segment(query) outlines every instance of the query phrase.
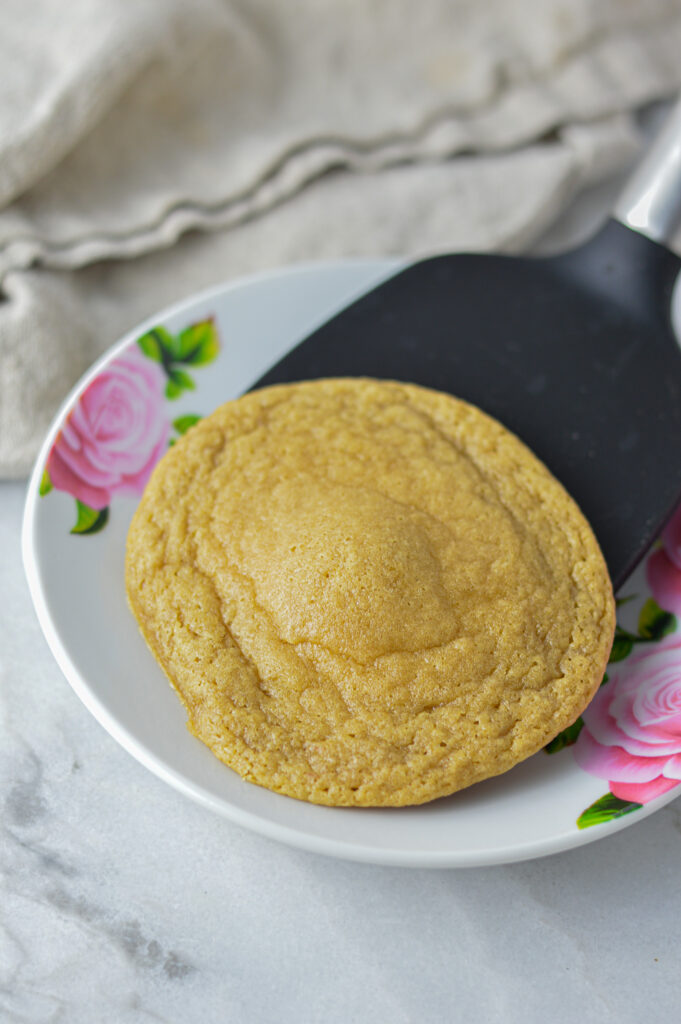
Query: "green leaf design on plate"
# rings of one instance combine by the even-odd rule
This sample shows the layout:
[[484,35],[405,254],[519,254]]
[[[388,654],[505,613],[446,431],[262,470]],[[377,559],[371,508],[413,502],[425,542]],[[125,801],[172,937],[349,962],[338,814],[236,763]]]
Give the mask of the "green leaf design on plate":
[[642,805],[638,803],[623,800],[608,792],[588,807],[577,819],[577,828],[582,829],[614,820],[624,815],[640,809]]
[[177,358],[181,362],[193,365],[204,365],[214,360],[219,353],[219,341],[215,323],[211,320],[206,320],[192,325],[181,332],[178,337],[179,344]]
[[675,631],[677,624],[676,617],[671,613],[661,609],[654,599],[650,598],[643,605],[640,612],[638,624],[639,632],[642,638],[655,641],[660,640],[665,636]]
[[195,390],[195,383],[189,374],[182,370],[174,368],[168,371],[168,380],[165,391],[167,399],[176,399],[185,390]]
[[621,661],[631,653],[635,640],[632,636],[623,632],[617,631],[613,643],[609,659],[610,663]]
[[584,725],[581,715],[576,721],[561,732],[543,748],[547,754],[553,754],[575,743]]
[[168,378],[165,389],[165,396],[171,400],[180,396],[183,391],[195,389],[195,384],[191,376],[183,370],[179,368],[178,364],[201,366],[215,359],[219,351],[219,340],[216,328],[212,318],[191,325],[176,335],[171,334],[166,328],[157,325],[137,339],[137,343],[144,355],[160,364]]
[[106,507],[100,510],[94,509],[76,499],[77,513],[77,522],[71,530],[71,534],[86,535],[98,532],[106,525],[109,515],[109,508]]
[[137,343],[144,355],[155,361],[165,365],[173,358],[174,354],[175,341],[172,335],[162,326],[156,326],[138,339]]
[[47,469],[44,469],[41,479],[39,487],[39,495],[44,496],[50,492],[53,488],[53,485],[50,479]]
[[201,416],[194,414],[187,414],[176,419],[172,423],[173,427],[179,434],[183,435],[194,425],[201,419]]

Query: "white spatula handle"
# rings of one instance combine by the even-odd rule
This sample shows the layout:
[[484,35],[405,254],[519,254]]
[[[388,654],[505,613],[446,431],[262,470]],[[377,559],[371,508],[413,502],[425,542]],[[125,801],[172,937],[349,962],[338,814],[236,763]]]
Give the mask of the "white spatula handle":
[[613,216],[623,224],[657,242],[668,243],[681,225],[681,100],[679,100],[640,164],[625,187],[615,206]]

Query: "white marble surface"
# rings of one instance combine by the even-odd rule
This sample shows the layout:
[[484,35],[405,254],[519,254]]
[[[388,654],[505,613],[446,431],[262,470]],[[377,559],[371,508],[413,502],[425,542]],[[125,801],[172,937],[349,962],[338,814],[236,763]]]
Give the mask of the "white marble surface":
[[[0,1020],[4,1024],[136,1024],[140,1022],[304,1024],[490,1022],[533,1024],[575,1021],[603,1024],[678,1019],[681,936],[681,802],[675,801],[655,815],[603,841],[547,859],[489,869],[431,872],[370,867],[302,853],[249,833],[192,804],[155,778],[114,743],[73,695],[50,654],[33,613],[21,565],[19,543],[24,484],[0,484]],[[556,230],[553,243],[566,241],[575,224]],[[601,190],[586,203],[596,213],[605,197]]]

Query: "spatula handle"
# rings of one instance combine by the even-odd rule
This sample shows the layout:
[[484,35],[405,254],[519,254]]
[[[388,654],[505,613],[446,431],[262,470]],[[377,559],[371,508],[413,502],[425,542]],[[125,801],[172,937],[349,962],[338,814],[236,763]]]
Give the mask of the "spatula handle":
[[681,100],[679,100],[643,159],[626,185],[615,206],[613,217],[626,226],[657,242],[668,243],[681,225]]

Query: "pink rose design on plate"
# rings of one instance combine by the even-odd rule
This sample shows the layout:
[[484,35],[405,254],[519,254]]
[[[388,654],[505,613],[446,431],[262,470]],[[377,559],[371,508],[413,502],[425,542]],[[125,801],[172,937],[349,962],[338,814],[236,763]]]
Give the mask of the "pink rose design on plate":
[[681,781],[681,636],[676,634],[642,650],[612,668],[609,682],[600,689],[583,715],[584,724],[574,748],[575,757],[579,765],[590,773],[607,780],[612,794],[620,800],[643,804],[668,791]]
[[661,539],[662,547],[653,552],[648,560],[646,568],[647,580],[655,599],[660,606],[676,615],[681,617],[681,507],[679,507],[663,532]]
[[[155,466],[169,445],[189,430],[202,417],[195,413],[185,413],[169,422],[164,410],[166,400],[172,401],[197,387],[188,369],[199,369],[215,360],[220,353],[220,341],[214,316],[189,324],[175,335],[162,325],[154,326],[101,371],[80,396],[64,422],[48,456],[38,490],[43,497],[54,488],[68,493],[76,499],[77,520],[70,532],[83,535],[100,532],[107,522],[112,498],[117,495],[141,496]],[[170,440],[171,428],[179,435]]]
[[68,493],[92,509],[101,510],[108,506],[113,495],[140,495],[155,465],[168,446],[170,425],[164,412],[164,392],[166,377],[161,366],[145,357],[137,347],[131,347],[106,367],[86,389],[64,424],[49,454],[46,468],[52,486]]

